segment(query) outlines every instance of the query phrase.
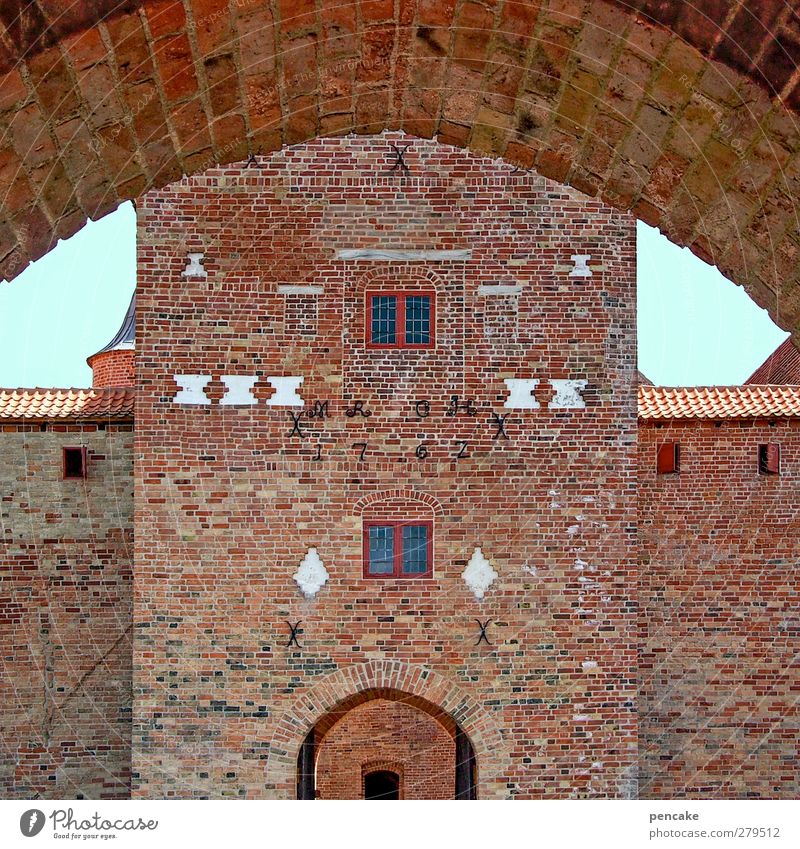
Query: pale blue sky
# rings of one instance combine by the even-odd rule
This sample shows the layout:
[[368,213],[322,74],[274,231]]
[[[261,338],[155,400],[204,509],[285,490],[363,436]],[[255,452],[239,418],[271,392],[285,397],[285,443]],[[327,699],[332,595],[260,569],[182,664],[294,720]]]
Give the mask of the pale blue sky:
[[[88,225],[27,269],[11,283],[0,283],[0,387],[89,386],[92,378],[85,358],[104,346],[118,330],[135,285],[135,212],[128,202],[116,212]],[[674,246],[652,228],[638,224],[638,328],[640,369],[656,383],[664,385],[732,384],[742,382],[786,336],[742,290],[686,250]]]

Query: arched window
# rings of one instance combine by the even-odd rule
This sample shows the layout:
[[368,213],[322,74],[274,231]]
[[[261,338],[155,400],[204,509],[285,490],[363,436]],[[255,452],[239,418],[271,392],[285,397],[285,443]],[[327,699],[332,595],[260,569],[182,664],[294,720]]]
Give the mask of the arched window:
[[398,773],[388,770],[375,770],[364,775],[364,799],[369,800],[400,800],[400,777]]

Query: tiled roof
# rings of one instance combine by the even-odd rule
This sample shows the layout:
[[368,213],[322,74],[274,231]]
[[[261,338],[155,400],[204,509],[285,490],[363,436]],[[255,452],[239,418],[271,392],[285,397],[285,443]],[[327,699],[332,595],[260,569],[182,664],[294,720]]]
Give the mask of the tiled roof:
[[645,386],[638,387],[638,414],[640,419],[722,419],[768,417],[800,417],[800,386],[744,385],[746,386],[676,388]]
[[130,388],[111,388],[103,389],[0,389],[0,420],[47,419],[94,420],[101,419],[132,419],[134,411],[134,390]]
[[800,352],[789,336],[750,377],[745,384],[789,384],[796,385],[800,384]]
[[[650,420],[685,419],[724,419],[766,417],[800,417],[800,386],[747,385],[743,386],[675,388],[641,385],[638,389],[638,414],[640,419]],[[0,390],[0,420],[44,419],[49,420],[77,420],[132,419],[134,415],[134,390],[130,388],[94,389],[32,389]]]

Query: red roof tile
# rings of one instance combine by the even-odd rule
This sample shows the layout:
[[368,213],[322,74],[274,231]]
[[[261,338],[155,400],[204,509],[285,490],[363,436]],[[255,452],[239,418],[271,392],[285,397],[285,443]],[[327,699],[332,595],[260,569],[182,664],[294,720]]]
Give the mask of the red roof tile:
[[676,388],[645,386],[638,387],[638,413],[640,419],[722,419],[768,417],[800,417],[800,386],[782,386],[744,385],[746,386]]
[[783,384],[800,385],[800,352],[789,336],[750,377],[745,384]]
[[75,420],[118,419],[132,419],[134,411],[134,390],[130,388],[88,389],[40,389],[0,389],[0,419],[11,420],[34,419],[68,419]]

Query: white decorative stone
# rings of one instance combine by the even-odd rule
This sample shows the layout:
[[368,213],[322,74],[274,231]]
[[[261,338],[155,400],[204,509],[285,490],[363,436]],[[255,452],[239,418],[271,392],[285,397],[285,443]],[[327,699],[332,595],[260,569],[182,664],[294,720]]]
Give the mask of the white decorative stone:
[[569,277],[579,277],[584,278],[592,276],[592,270],[588,267],[587,262],[591,259],[591,255],[572,255],[571,259],[574,263],[574,268],[569,272]]
[[500,296],[519,295],[522,291],[522,284],[481,284],[478,289],[478,294],[482,296]]
[[202,264],[204,256],[204,253],[187,253],[187,263],[185,268],[180,275],[186,277],[192,277],[207,278],[207,272]]
[[299,294],[314,295],[319,295],[324,293],[324,288],[322,285],[300,284],[278,284],[277,289],[277,293],[285,295]]
[[551,379],[550,382],[555,390],[555,394],[548,406],[551,409],[574,409],[585,408],[585,401],[580,393],[587,386],[587,380]]
[[198,375],[176,374],[172,376],[180,388],[172,401],[177,404],[206,405],[211,404],[210,400],[203,391],[211,379],[211,375]]
[[275,393],[266,401],[266,405],[277,406],[304,406],[304,401],[297,391],[305,379],[301,376],[268,376],[267,380],[271,386],[275,389]]
[[462,575],[463,579],[478,600],[483,599],[486,592],[493,582],[499,577],[497,573],[482,553],[482,549],[478,546],[474,552]]
[[314,598],[323,585],[327,582],[329,575],[322,562],[316,548],[311,547],[307,552],[293,578],[300,588],[306,598]]
[[472,249],[410,250],[361,248],[357,249],[339,249],[336,253],[336,259],[363,260],[402,261],[443,261],[448,260],[465,261],[471,258]]
[[531,394],[539,383],[539,379],[526,379],[506,378],[504,381],[509,391],[509,395],[504,404],[504,408],[521,409],[538,409],[540,405],[536,398]]
[[220,402],[221,405],[255,405],[257,401],[256,397],[253,395],[252,390],[258,378],[257,376],[227,375],[222,375],[221,379],[225,389],[225,393]]

